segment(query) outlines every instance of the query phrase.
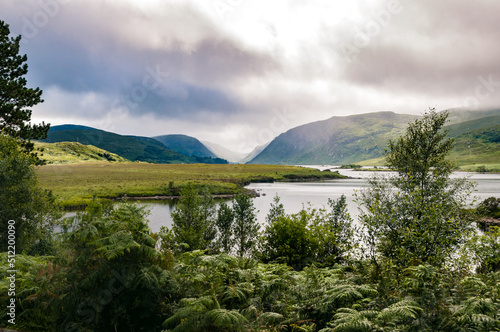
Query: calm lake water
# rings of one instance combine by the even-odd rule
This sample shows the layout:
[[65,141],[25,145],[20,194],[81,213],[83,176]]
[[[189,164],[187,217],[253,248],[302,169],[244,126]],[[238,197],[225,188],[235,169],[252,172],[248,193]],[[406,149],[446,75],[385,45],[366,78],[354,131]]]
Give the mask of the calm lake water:
[[[351,179],[332,180],[321,182],[295,183],[262,183],[250,184],[247,188],[256,190],[262,196],[254,198],[254,204],[257,210],[257,218],[260,223],[264,222],[274,196],[278,195],[287,213],[296,213],[308,204],[316,208],[327,208],[328,199],[338,199],[342,194],[346,195],[349,213],[355,218],[358,213],[357,207],[353,195],[356,190],[360,190],[367,186],[367,179],[375,172],[363,171],[339,170],[339,173],[352,177]],[[452,177],[469,177],[476,185],[475,191],[471,196],[471,202],[475,196],[479,202],[491,196],[500,197],[500,174],[488,174],[457,172]],[[146,205],[150,210],[149,220],[152,231],[157,231],[162,226],[172,227],[172,219],[170,215],[174,208],[174,203],[170,201],[152,201],[141,204]],[[333,167],[316,166],[316,168],[324,169]]]

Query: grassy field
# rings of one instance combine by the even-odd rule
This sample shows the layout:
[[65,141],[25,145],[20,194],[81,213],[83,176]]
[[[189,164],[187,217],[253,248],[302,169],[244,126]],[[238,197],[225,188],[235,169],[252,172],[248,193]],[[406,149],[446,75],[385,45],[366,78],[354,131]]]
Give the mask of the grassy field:
[[155,164],[131,162],[120,163],[97,162],[87,163],[42,166],[37,171],[40,184],[43,188],[51,190],[62,202],[64,206],[83,206],[94,196],[106,198],[117,198],[126,195],[130,197],[135,196],[141,197],[178,195],[181,188],[190,182],[197,186],[207,186],[212,194],[232,194],[241,190],[243,186],[251,182],[296,181],[300,181],[342,178],[337,172],[324,172],[314,169],[294,166],[217,164],[213,165],[201,164]]
[[35,148],[43,148],[43,152],[41,158],[45,160],[49,164],[64,164],[75,163],[90,162],[103,161],[124,162],[128,160],[117,155],[91,145],[85,145],[75,142],[65,142],[53,143],[35,142]]

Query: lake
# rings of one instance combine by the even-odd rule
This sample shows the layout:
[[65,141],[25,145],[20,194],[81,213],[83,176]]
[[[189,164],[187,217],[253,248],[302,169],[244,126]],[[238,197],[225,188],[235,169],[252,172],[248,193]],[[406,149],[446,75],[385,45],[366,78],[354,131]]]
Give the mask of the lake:
[[[257,220],[263,224],[274,196],[278,195],[287,213],[298,213],[307,203],[316,208],[327,208],[328,199],[338,199],[343,193],[347,199],[348,210],[355,219],[358,213],[357,207],[353,195],[356,190],[360,190],[367,186],[367,179],[375,173],[367,171],[339,170],[339,173],[352,177],[348,179],[332,180],[321,182],[315,182],[299,183],[295,182],[285,183],[281,182],[273,183],[259,183],[251,184],[245,188],[256,190],[261,196],[254,198],[254,204],[257,210]],[[500,197],[500,174],[488,173],[477,173],[455,172],[452,177],[469,177],[471,181],[476,183],[476,189],[470,200],[472,203],[473,197],[477,197],[477,203],[491,196]],[[150,226],[153,231],[158,231],[161,226],[172,226],[172,219],[170,215],[174,208],[174,201],[151,201],[139,203],[147,206],[151,212],[149,216]],[[333,166],[314,166],[321,169],[330,168]],[[390,174],[390,172],[383,172],[383,174]]]

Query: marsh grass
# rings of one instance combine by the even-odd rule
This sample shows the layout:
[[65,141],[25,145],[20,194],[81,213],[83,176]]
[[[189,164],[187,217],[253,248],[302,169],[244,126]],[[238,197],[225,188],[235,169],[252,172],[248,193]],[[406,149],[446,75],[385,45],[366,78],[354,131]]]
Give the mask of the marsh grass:
[[83,206],[94,196],[104,198],[116,199],[125,196],[145,197],[178,195],[180,189],[190,182],[199,187],[206,186],[212,194],[233,194],[241,191],[244,185],[254,182],[297,181],[308,181],[343,178],[337,172],[323,172],[316,169],[292,166],[261,165],[219,164],[156,164],[133,162],[112,163],[106,162],[85,163],[41,166],[37,171],[38,178],[42,187],[52,191],[62,202],[62,206]]

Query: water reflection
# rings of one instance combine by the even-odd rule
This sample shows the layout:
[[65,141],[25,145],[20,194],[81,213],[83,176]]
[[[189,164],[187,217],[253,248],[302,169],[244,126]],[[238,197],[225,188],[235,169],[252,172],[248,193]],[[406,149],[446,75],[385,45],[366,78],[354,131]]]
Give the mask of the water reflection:
[[[263,223],[273,199],[276,194],[279,196],[287,213],[295,213],[300,211],[302,207],[308,204],[315,208],[328,208],[328,199],[338,199],[343,193],[347,199],[348,210],[354,218],[358,215],[358,209],[353,196],[356,190],[361,190],[367,186],[367,179],[375,174],[374,172],[364,171],[340,170],[339,173],[352,177],[351,179],[331,180],[323,182],[307,183],[258,183],[247,186],[247,188],[255,190],[262,195],[254,199],[254,204],[257,210],[257,217],[259,222]],[[471,203],[476,196],[476,202],[481,201],[492,196],[500,197],[500,174],[487,174],[456,172],[452,177],[462,177],[467,176],[476,183],[476,190],[470,198]],[[174,203],[171,201],[140,202],[152,210],[149,218],[151,227],[154,231],[158,230],[162,226],[172,227],[172,220],[169,214],[173,211]],[[382,175],[389,175],[391,172],[383,172]]]

